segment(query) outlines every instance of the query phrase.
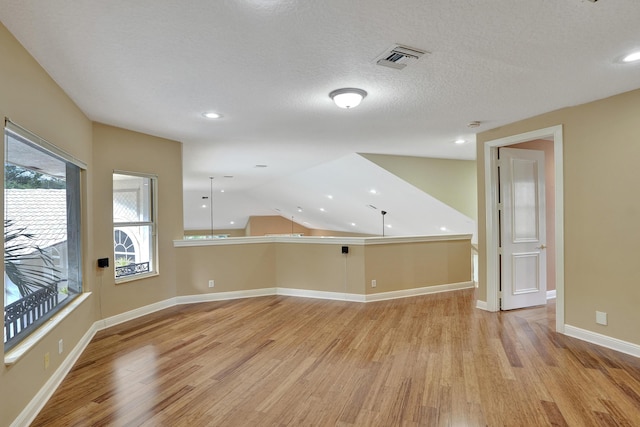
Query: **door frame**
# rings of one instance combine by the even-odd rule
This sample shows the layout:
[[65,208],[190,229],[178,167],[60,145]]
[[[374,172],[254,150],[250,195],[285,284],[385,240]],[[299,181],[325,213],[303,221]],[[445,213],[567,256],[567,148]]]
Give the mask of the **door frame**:
[[498,232],[499,228],[497,211],[498,201],[498,179],[497,156],[498,147],[516,144],[538,139],[553,139],[554,156],[555,216],[555,251],[556,271],[555,275],[556,293],[556,331],[564,334],[564,245],[563,164],[563,141],[562,124],[550,127],[488,141],[484,145],[485,208],[486,219],[485,223],[486,251],[486,283],[487,293],[486,310],[494,312],[499,311],[499,279]]

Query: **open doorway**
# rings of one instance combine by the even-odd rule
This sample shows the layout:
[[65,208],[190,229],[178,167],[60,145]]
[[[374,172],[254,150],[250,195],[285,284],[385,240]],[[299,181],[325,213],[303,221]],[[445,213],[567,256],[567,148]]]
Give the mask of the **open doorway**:
[[542,149],[545,144],[550,145],[552,161],[547,165],[546,169],[552,168],[547,175],[547,185],[553,187],[553,198],[546,208],[551,211],[546,212],[545,217],[551,221],[550,227],[552,232],[547,234],[547,238],[551,238],[552,254],[547,254],[552,268],[549,273],[553,275],[550,281],[555,291],[556,303],[556,330],[562,333],[564,329],[564,281],[563,210],[562,125],[552,127],[503,138],[487,142],[484,147],[484,153],[486,208],[487,298],[487,310],[492,311],[500,311],[500,305],[500,216],[498,208],[500,202],[499,198],[498,151],[500,147],[529,148]]

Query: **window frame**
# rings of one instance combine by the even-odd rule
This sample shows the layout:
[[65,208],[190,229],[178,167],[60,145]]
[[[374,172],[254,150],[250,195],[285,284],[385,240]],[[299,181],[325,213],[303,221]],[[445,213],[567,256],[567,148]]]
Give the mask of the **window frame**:
[[[114,169],[112,173],[112,206],[111,213],[113,226],[111,232],[112,250],[114,265],[114,279],[116,284],[125,283],[159,275],[158,239],[157,226],[157,211],[158,177],[154,174],[127,171]],[[151,265],[150,270],[146,272],[136,273],[120,277],[116,277],[116,254],[115,231],[120,228],[131,227],[142,227],[140,226],[150,227],[150,235],[151,241],[149,245],[150,251],[149,261]],[[114,175],[123,175],[133,177],[149,179],[149,186],[151,187],[149,191],[150,202],[149,207],[149,221],[142,221],[116,222],[113,217],[114,199],[115,191],[113,187]]]
[[[67,226],[67,240],[65,241],[67,253],[66,267],[67,271],[67,297],[24,327],[20,329],[25,331],[23,336],[15,335],[4,343],[5,356],[9,354],[22,354],[35,337],[41,336],[43,328],[62,313],[67,312],[66,308],[77,305],[77,301],[87,296],[84,286],[83,274],[84,268],[83,249],[82,201],[86,196],[83,184],[83,176],[86,172],[87,165],[53,144],[5,118],[3,133],[3,168],[7,166],[6,145],[9,137],[56,160],[64,162],[66,170],[65,183]],[[3,219],[6,220],[6,199],[3,211]],[[3,194],[7,188],[3,183]]]

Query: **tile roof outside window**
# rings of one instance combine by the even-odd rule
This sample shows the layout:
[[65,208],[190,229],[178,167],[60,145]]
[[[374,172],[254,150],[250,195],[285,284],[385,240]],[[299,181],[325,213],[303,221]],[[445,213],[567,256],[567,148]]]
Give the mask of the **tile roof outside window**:
[[5,189],[5,219],[12,221],[15,228],[26,228],[25,232],[33,235],[34,239],[32,242],[40,248],[45,249],[67,240],[67,222],[66,189]]

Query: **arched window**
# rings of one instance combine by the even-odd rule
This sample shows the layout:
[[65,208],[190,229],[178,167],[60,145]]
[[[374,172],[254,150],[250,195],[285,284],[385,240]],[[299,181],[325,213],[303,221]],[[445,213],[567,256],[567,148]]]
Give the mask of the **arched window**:
[[114,241],[115,263],[116,267],[121,266],[125,266],[134,263],[136,258],[134,243],[127,233],[121,230],[116,229],[114,232]]

